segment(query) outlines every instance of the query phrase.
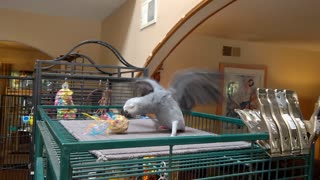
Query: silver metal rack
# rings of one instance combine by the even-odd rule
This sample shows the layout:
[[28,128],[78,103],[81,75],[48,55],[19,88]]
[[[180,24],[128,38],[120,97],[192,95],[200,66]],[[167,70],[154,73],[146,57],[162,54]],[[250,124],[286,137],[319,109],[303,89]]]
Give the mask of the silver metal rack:
[[241,119],[246,125],[250,132],[265,132],[269,133],[269,140],[256,142],[261,146],[267,149],[270,156],[274,157],[277,156],[284,156],[300,154],[309,154],[312,146],[315,142],[320,133],[320,96],[316,104],[314,112],[310,119],[311,120],[304,120],[300,110],[298,96],[295,91],[283,89],[284,90],[275,89],[257,88],[257,98],[259,103],[259,107],[257,110],[241,109],[235,109],[235,112],[238,113]]

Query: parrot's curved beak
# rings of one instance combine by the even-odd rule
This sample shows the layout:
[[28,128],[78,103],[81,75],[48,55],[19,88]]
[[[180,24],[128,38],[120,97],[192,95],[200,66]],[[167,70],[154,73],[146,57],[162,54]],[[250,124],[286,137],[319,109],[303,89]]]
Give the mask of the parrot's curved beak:
[[122,110],[121,113],[121,115],[125,116],[127,118],[132,118],[132,114],[131,116],[128,111],[124,110]]

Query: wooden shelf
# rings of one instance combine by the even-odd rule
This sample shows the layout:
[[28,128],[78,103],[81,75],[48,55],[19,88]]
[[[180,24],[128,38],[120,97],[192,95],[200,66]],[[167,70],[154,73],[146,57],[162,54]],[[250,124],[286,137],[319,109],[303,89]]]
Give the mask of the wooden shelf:
[[30,90],[19,90],[7,88],[5,94],[8,95],[17,95],[28,96],[32,96],[32,92],[31,88]]

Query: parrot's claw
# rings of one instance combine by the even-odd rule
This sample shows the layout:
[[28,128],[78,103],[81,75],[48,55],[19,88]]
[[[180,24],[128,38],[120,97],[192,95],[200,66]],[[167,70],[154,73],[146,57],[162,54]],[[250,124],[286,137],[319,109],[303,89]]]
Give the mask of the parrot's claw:
[[176,136],[177,134],[177,129],[178,121],[172,121],[172,131],[171,136]]

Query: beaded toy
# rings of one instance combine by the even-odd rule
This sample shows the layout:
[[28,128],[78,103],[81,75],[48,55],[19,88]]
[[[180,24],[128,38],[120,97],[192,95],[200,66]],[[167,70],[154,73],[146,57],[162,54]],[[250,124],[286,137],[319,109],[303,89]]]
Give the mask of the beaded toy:
[[[61,89],[56,93],[54,105],[57,106],[70,106],[74,105],[72,98],[73,92],[74,91],[70,90],[67,82],[66,82],[62,84],[62,89]],[[57,111],[57,119],[75,119],[77,110],[74,108],[58,108]]]
[[93,116],[86,113],[81,113],[84,115],[95,120],[94,122],[89,124],[89,125],[86,129],[85,134],[93,135],[97,135],[105,133],[106,133],[108,136],[110,132],[119,134],[122,133],[126,132],[128,128],[129,122],[124,116],[120,115],[115,115],[112,113],[108,112],[108,113],[103,115],[97,116]]

